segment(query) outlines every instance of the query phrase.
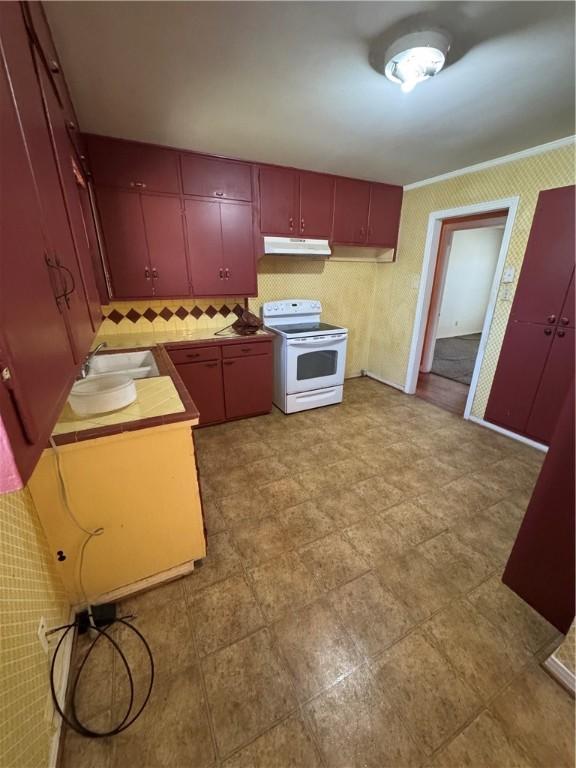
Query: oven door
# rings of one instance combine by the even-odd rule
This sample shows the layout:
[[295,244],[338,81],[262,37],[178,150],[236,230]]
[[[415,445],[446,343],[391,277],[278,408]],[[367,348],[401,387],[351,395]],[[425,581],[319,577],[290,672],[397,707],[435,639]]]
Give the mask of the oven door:
[[343,384],[344,378],[347,337],[346,333],[303,338],[288,339],[287,344],[286,376],[287,382],[287,394],[291,394],[335,386]]

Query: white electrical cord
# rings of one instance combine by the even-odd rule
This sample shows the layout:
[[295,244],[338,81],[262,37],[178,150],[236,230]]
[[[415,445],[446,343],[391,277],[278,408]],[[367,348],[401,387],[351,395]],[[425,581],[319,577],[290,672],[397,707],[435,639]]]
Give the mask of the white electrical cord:
[[63,475],[60,452],[52,436],[50,436],[49,442],[55,454],[58,479],[63,505],[70,518],[79,530],[87,535],[81,546],[79,557],[77,561],[77,575],[78,581],[82,595],[86,604],[89,602],[84,588],[83,579],[83,570],[85,550],[88,544],[94,537],[102,535],[105,529],[101,527],[91,530],[83,526],[76,517],[72,509]]

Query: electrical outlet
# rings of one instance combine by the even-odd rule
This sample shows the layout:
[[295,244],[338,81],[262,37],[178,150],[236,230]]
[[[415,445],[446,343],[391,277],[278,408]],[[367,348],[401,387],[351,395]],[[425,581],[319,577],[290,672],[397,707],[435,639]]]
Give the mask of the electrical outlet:
[[45,617],[41,617],[38,628],[37,633],[42,648],[47,655],[49,654],[49,646],[48,639],[46,634],[48,629],[47,624]]

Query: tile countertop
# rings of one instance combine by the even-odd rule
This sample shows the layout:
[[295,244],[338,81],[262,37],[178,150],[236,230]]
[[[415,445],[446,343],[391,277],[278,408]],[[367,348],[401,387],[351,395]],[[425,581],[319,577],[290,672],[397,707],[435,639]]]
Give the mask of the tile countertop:
[[[182,421],[190,421],[197,424],[199,415],[198,410],[178,374],[165,349],[161,346],[152,346],[151,349],[158,367],[159,376],[135,381],[138,398],[134,403],[122,409],[108,413],[89,416],[85,418],[77,417],[67,402],[52,433],[55,444],[61,445]],[[132,347],[139,346],[132,343]]]
[[216,330],[208,329],[183,331],[173,330],[123,334],[99,334],[94,344],[105,342],[107,345],[107,349],[152,347],[156,345],[179,343],[205,343],[218,343],[234,341],[245,342],[250,339],[262,337],[274,338],[274,334],[265,330],[260,330],[255,334],[244,336],[238,334],[230,328],[216,335]]

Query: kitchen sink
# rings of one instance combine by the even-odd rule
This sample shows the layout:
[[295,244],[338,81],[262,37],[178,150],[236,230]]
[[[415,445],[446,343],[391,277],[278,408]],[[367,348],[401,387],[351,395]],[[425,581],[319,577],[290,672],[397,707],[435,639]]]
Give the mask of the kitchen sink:
[[94,356],[90,363],[88,376],[89,378],[102,375],[114,373],[120,373],[128,376],[133,379],[141,379],[159,376],[158,368],[155,360],[152,351],[148,350],[143,351],[120,353],[108,353]]

